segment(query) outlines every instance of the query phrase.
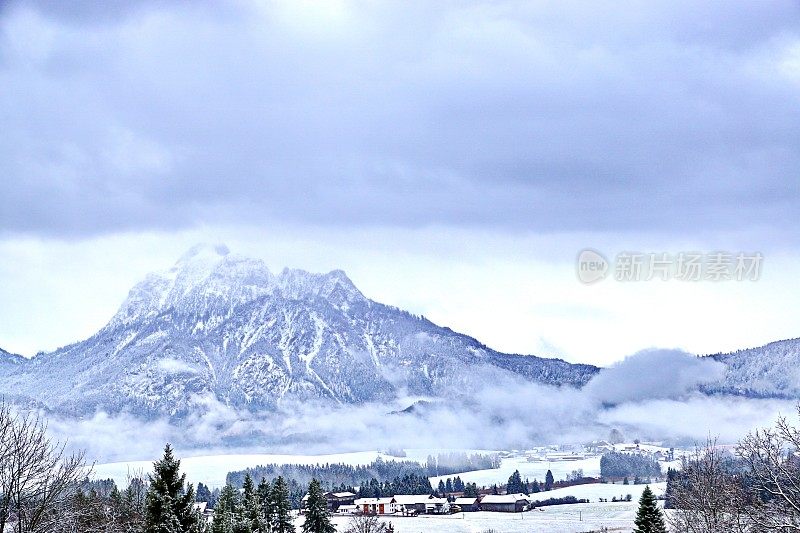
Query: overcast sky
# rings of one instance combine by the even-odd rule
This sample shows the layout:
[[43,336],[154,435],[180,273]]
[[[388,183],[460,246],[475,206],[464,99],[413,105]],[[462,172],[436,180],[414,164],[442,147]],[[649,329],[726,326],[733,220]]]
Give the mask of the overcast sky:
[[[89,336],[111,316],[133,283],[150,271],[169,267],[195,241],[225,241],[233,251],[264,258],[272,268],[344,269],[367,296],[420,313],[502,350],[607,364],[641,348],[656,346],[702,353],[739,348],[799,335],[796,318],[800,308],[800,6],[796,1],[748,2],[483,2],[63,2],[0,2],[0,347],[29,355]],[[758,282],[604,282],[586,287],[575,278],[575,256],[585,246],[605,252],[758,251],[764,254],[764,270]]]

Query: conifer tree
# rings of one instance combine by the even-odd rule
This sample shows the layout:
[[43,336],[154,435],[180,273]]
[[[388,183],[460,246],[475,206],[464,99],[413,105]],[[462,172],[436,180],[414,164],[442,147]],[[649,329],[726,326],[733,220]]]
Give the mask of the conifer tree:
[[476,497],[478,496],[478,492],[477,485],[474,483],[466,483],[463,493],[464,497]]
[[269,482],[263,477],[257,488],[257,493],[259,505],[258,519],[260,528],[257,532],[261,533],[265,533],[271,530],[271,523],[273,514],[272,499],[272,488]]
[[243,520],[242,521],[248,533],[261,533],[260,510],[260,506],[259,496],[249,472],[245,477],[243,484],[242,503]]
[[302,533],[336,533],[336,529],[331,522],[326,499],[319,482],[314,478],[309,485],[308,499],[306,504],[305,515],[305,521],[302,527]]
[[639,507],[636,518],[634,522],[636,526],[634,533],[667,533],[667,529],[665,523],[663,513],[659,508],[655,497],[648,484],[645,488],[639,502]]
[[291,507],[288,488],[282,476],[279,476],[274,482],[272,490],[271,506],[272,508],[272,519],[271,524],[273,533],[295,533],[295,529],[290,515]]
[[154,463],[154,473],[150,477],[150,486],[146,496],[145,513],[145,528],[148,533],[184,533],[202,530],[203,525],[193,507],[194,499],[194,492],[192,486],[185,487],[185,474],[180,475],[180,461],[174,458],[171,447],[167,443],[162,459]]
[[196,498],[195,498],[197,502],[210,502],[212,497],[210,488],[201,482],[199,482],[197,486],[196,493]]
[[554,483],[554,477],[551,471],[552,470],[548,470],[546,474],[544,488],[545,492],[546,491],[552,490]]
[[507,485],[507,493],[510,494],[527,493],[527,485],[522,481],[521,476],[518,470],[515,470],[509,478]]
[[214,515],[212,525],[212,533],[235,533],[241,529],[240,524],[242,521],[242,509],[238,491],[231,484],[226,484],[222,490],[214,510]]

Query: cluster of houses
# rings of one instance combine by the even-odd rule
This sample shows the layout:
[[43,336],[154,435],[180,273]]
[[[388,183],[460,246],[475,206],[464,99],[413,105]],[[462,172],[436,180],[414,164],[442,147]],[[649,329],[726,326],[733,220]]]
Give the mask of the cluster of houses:
[[[460,497],[451,502],[446,498],[439,498],[432,495],[397,495],[389,497],[375,498],[359,498],[351,492],[329,492],[325,494],[329,512],[341,514],[388,515],[415,516],[422,514],[449,514],[455,512],[494,511],[495,512],[521,512],[530,508],[531,501],[528,495],[522,494],[512,494],[498,495],[488,494],[475,497]],[[301,500],[301,507],[305,507],[308,498],[308,494]]]

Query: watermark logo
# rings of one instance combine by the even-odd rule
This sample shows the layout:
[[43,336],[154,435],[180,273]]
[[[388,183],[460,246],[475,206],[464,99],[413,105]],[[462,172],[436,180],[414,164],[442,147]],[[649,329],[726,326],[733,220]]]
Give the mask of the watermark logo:
[[577,274],[578,278],[582,283],[591,284],[599,281],[605,278],[609,271],[609,263],[603,255],[592,249],[584,249],[578,254],[577,261]]
[[622,252],[616,255],[613,262],[609,262],[600,252],[592,249],[585,249],[579,252],[576,265],[578,278],[582,283],[589,284],[602,280],[610,275],[617,281],[648,281],[652,280],[707,281],[719,282],[728,281],[757,281],[760,277],[764,258],[760,252],[681,252],[674,254],[663,252],[656,253]]

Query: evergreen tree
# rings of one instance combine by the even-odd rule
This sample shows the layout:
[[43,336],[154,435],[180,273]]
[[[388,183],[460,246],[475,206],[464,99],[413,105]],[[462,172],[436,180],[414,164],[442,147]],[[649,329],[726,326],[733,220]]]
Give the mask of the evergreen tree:
[[212,533],[236,533],[241,529],[242,515],[241,503],[238,491],[231,484],[227,484],[221,491],[215,510],[211,529]]
[[539,483],[535,478],[532,484],[532,490],[531,488],[532,493],[539,493],[541,490],[540,484]]
[[148,533],[183,533],[201,530],[204,525],[199,518],[193,507],[194,499],[194,492],[192,486],[185,487],[185,475],[180,475],[180,461],[174,458],[171,447],[167,443],[162,460],[154,462],[154,474],[150,476],[150,486],[146,497],[145,512],[145,528]]
[[634,533],[667,533],[667,529],[665,523],[663,513],[659,508],[655,497],[648,484],[645,488],[639,502],[639,507],[636,518],[634,522],[636,526]]
[[259,533],[265,533],[270,531],[273,513],[272,502],[272,488],[265,478],[262,479],[257,488],[257,492],[259,504],[259,511],[258,515],[259,521]]
[[327,507],[327,502],[324,494],[318,481],[314,478],[309,485],[308,499],[306,504],[305,515],[305,520],[302,527],[302,533],[336,533],[336,529],[331,522],[329,513]]
[[211,490],[204,484],[201,482],[197,484],[196,496],[195,500],[198,502],[210,502],[212,497]]
[[512,494],[527,493],[527,486],[523,482],[520,474],[518,470],[515,470],[509,478],[506,489],[508,494]]
[[552,490],[554,483],[554,477],[551,471],[552,470],[548,470],[546,474],[544,489],[546,491]]
[[261,533],[260,510],[261,507],[257,490],[250,475],[246,474],[243,486],[242,500],[243,514],[243,522],[245,525],[248,533]]
[[291,507],[288,488],[286,483],[282,476],[278,476],[273,485],[271,498],[272,516],[271,524],[273,533],[295,533],[295,529],[290,515]]
[[477,497],[478,495],[478,491],[476,483],[466,483],[465,487],[464,488],[463,495],[466,497]]

